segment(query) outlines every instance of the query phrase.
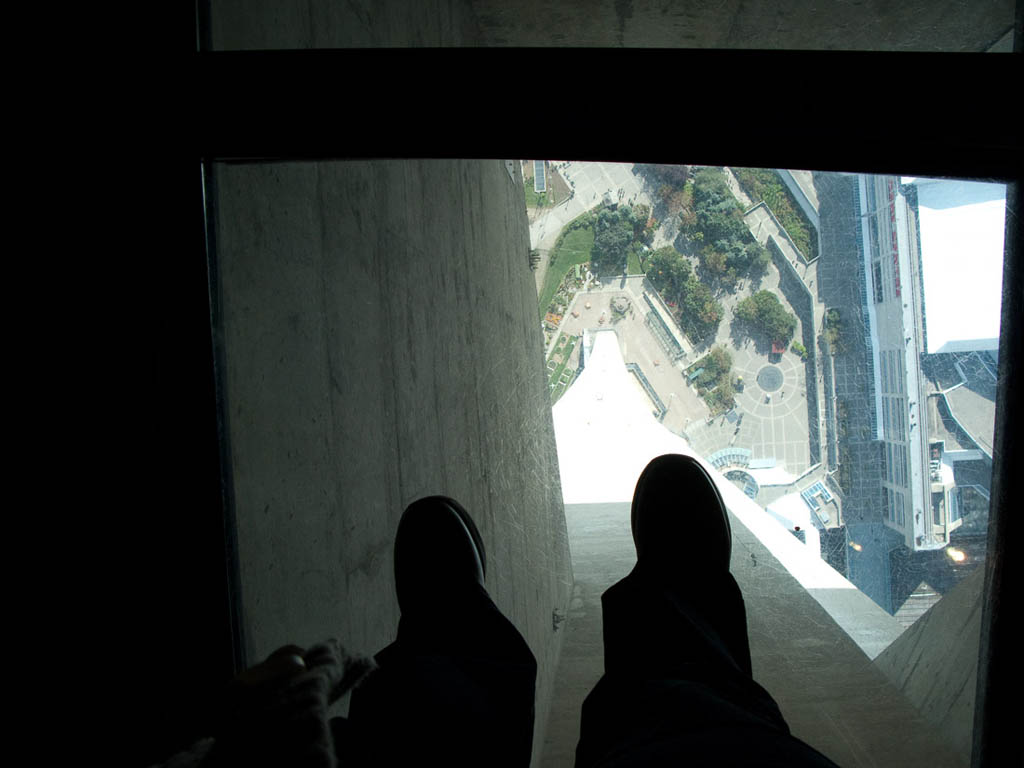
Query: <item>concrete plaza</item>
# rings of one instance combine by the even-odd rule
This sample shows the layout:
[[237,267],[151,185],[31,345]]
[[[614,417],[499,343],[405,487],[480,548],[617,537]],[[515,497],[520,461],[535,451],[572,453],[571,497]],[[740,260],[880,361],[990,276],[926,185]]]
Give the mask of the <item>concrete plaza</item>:
[[[744,388],[736,393],[736,413],[743,418],[732,421],[721,415],[712,422],[703,421],[691,424],[685,432],[695,450],[705,457],[729,446],[751,450],[751,459],[773,459],[791,475],[799,476],[810,467],[810,452],[808,440],[808,414],[805,385],[804,365],[796,355],[787,352],[776,362],[770,362],[767,356],[757,352],[752,341],[739,345],[725,344],[733,358],[734,375],[742,376]],[[772,377],[778,380],[778,386],[772,381],[764,382]]]
[[[618,279],[599,287],[591,286],[577,294],[560,328],[561,332],[573,336],[581,334],[584,329],[616,328],[624,361],[638,365],[667,410],[662,422],[666,428],[685,437],[699,454],[707,457],[729,446],[749,449],[753,459],[775,459],[778,466],[793,476],[799,476],[811,466],[810,457],[805,369],[800,357],[787,351],[775,362],[758,349],[754,341],[731,334],[732,307],[744,294],[731,295],[722,301],[727,311],[714,343],[725,347],[733,357],[733,375],[742,377],[745,387],[736,393],[734,420],[721,416],[711,419],[709,408],[686,379],[685,369],[707,350],[688,348],[686,358],[674,362],[644,320],[650,308],[642,294],[650,287],[642,276]],[[630,309],[622,319],[616,319],[611,307],[613,300],[620,297],[629,300]],[[762,287],[772,288],[773,274],[764,279]],[[578,366],[578,347],[569,363],[574,368]],[[766,368],[772,370],[759,377]]]
[[[687,385],[683,369],[690,361],[673,362],[669,354],[647,327],[645,318],[650,309],[643,296],[645,279],[642,275],[618,280],[601,286],[592,285],[577,294],[567,313],[560,329],[562,333],[574,336],[580,335],[586,329],[615,328],[625,363],[637,364],[667,409],[662,423],[674,433],[683,434],[689,421],[706,419],[710,411],[693,388]],[[620,319],[613,321],[612,302],[618,298],[626,298],[631,309]],[[579,344],[570,362],[574,368],[578,366]]]

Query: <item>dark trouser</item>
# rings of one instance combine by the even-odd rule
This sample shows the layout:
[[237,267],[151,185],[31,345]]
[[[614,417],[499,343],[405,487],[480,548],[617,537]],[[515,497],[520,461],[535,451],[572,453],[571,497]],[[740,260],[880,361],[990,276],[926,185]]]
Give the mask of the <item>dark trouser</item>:
[[[699,594],[688,600],[646,577],[639,567],[602,595],[606,673],[583,703],[581,735],[576,754],[576,767],[605,766],[680,765],[834,766],[827,759],[792,736],[775,700],[752,679],[744,602],[733,576],[702,580]],[[375,656],[380,667],[352,696],[348,721],[333,721],[341,765],[375,766],[421,764],[529,767],[532,748],[536,662],[521,635],[480,588],[467,595],[456,612],[401,617],[397,640]]]
[[379,667],[352,695],[348,722],[336,718],[333,725],[341,765],[374,766],[402,765],[511,766],[526,768],[530,764],[533,742],[536,659],[515,626],[503,616],[483,588],[475,585],[471,592],[454,601],[455,607],[401,616],[396,641],[375,655]]
[[700,580],[699,590],[672,591],[638,567],[602,595],[605,659],[605,674],[583,704],[581,734],[576,754],[576,768],[595,766],[684,765],[831,766],[835,764],[792,736],[780,710],[768,692],[752,679],[744,602],[738,585],[730,574]]

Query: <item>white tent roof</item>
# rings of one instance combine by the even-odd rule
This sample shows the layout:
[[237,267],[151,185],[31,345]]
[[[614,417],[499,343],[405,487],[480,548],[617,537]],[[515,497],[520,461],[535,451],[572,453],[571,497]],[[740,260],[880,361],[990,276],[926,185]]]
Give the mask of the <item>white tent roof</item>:
[[585,347],[592,341],[594,346],[585,350],[585,367],[579,377],[553,407],[553,415],[564,502],[568,504],[631,501],[637,478],[650,460],[665,453],[695,454],[684,439],[669,431],[654,418],[649,403],[636,386],[623,361],[616,332],[612,329],[586,332]]
[[924,305],[928,353],[997,349],[1000,321],[1006,186],[1002,184],[939,179],[903,178],[904,183],[913,183],[917,186],[919,207]]

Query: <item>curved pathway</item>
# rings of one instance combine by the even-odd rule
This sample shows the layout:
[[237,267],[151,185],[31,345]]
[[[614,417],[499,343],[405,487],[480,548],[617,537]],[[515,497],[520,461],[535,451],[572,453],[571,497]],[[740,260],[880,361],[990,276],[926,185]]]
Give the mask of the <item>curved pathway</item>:
[[644,203],[651,207],[651,201],[643,186],[643,178],[633,173],[633,164],[571,161],[550,161],[554,171],[560,174],[569,186],[573,194],[568,200],[546,211],[530,223],[530,248],[538,251],[542,258],[535,275],[538,291],[543,284],[548,265],[550,252],[565,225],[586,211],[598,207],[607,194],[614,200],[629,203]]

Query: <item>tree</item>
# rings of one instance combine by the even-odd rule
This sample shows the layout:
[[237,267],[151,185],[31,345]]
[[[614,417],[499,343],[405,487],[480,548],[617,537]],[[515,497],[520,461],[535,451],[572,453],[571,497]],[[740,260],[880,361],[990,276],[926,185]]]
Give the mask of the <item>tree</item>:
[[591,270],[596,274],[622,274],[626,268],[628,247],[634,240],[633,217],[629,208],[624,206],[617,209],[603,208],[598,212],[594,224],[595,238],[591,261]]
[[728,374],[732,366],[732,358],[729,352],[723,346],[715,346],[710,352],[708,356],[705,360],[705,368],[713,370],[716,378],[724,374]]
[[648,259],[647,266],[647,276],[662,295],[677,303],[680,295],[685,289],[686,284],[692,279],[693,275],[689,262],[672,246],[665,246],[654,251]]
[[743,322],[759,329],[767,335],[772,342],[787,345],[795,332],[797,321],[795,316],[784,308],[773,292],[762,290],[743,300],[738,303],[734,315]]
[[757,242],[752,240],[745,247],[748,266],[747,267],[748,273],[752,275],[765,275],[771,262],[771,258],[769,252],[764,246]]
[[639,169],[652,176],[674,186],[682,186],[686,181],[689,176],[690,166],[682,165],[654,164],[638,164]]
[[825,318],[825,325],[823,334],[828,341],[831,354],[841,353],[845,351],[841,320],[839,310],[835,308],[831,308],[827,310]]
[[705,399],[715,413],[728,410],[734,406],[735,389],[732,380],[732,357],[724,347],[718,346],[711,349],[708,355],[702,358],[698,364],[704,369],[697,381],[698,391]]
[[[735,286],[738,281],[738,271],[728,251],[732,250],[732,245],[720,240],[716,247],[706,247],[701,252],[702,265],[708,277],[712,283],[728,288]],[[725,250],[719,250],[719,245],[723,246]]]
[[737,240],[741,241],[750,234],[737,207],[728,207],[719,203],[719,206],[708,209],[697,208],[697,221],[698,225],[705,235],[706,240],[716,241],[721,240],[732,241]]
[[722,316],[722,308],[708,287],[694,277],[685,284],[684,289],[679,298],[680,320],[686,332],[694,338],[704,338],[716,332]]
[[645,228],[650,217],[650,208],[646,204],[640,203],[633,207],[632,216],[633,214],[635,231],[638,235]]
[[694,194],[696,205],[700,208],[717,203],[732,196],[727,184],[720,169],[714,168],[703,168],[694,175]]
[[735,405],[735,391],[732,383],[728,377],[722,377],[715,389],[706,394],[706,399],[716,412],[720,413],[731,410]]

